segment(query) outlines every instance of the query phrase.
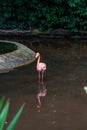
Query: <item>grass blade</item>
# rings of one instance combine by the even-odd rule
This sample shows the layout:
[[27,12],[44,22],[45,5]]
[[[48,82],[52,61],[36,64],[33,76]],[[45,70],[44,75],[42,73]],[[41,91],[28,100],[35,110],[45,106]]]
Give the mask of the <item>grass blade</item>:
[[11,122],[6,130],[14,130],[17,123],[23,110],[24,106],[24,103],[20,108]]
[[0,109],[1,111],[4,101],[4,97],[2,97],[2,99],[0,101]]
[[3,109],[2,108],[2,112],[0,114],[0,130],[4,130],[3,129],[6,119],[8,113],[9,105],[9,101],[7,101]]

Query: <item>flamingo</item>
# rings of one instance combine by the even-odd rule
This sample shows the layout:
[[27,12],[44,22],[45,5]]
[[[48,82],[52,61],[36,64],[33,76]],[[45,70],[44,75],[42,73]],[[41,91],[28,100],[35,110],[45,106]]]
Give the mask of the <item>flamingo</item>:
[[44,63],[40,62],[40,53],[38,51],[36,54],[36,58],[38,58],[37,62],[37,66],[35,67],[37,67],[38,75],[38,79],[39,83],[42,77],[42,84],[43,82],[43,78],[44,72],[46,69],[46,63]]

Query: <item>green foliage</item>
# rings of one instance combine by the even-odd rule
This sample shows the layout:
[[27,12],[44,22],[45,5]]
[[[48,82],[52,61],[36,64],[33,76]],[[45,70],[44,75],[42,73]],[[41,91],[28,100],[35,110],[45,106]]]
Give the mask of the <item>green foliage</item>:
[[81,29],[83,30],[87,30],[87,1],[85,0],[49,0],[45,1],[35,0],[14,0],[16,1],[8,0],[2,0],[4,1],[0,1],[0,28],[3,29],[27,29],[38,28],[41,30],[51,30],[57,28],[64,28],[69,29],[75,31],[77,31]]
[[[4,105],[4,106],[3,108],[4,99],[3,97],[0,101],[0,111],[1,109],[0,114],[0,130],[3,130],[7,116],[8,115],[9,105],[10,104],[8,99]],[[20,108],[11,122],[8,126],[6,130],[14,130],[19,119],[24,107],[24,103]]]
[[[9,106],[9,101],[7,101],[3,109],[0,114],[0,130],[4,130],[3,129],[6,119],[7,115]],[[3,101],[4,100],[0,101],[3,102]]]
[[13,119],[6,130],[14,130],[16,126],[22,112],[24,107],[24,105],[22,105],[20,109],[18,111]]
[[0,101],[0,109],[1,111],[4,101],[4,96]]

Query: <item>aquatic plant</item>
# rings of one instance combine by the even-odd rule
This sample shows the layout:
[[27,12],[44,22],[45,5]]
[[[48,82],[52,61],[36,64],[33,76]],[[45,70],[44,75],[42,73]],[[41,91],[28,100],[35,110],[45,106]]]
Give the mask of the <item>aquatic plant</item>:
[[87,86],[84,86],[84,90],[87,95]]
[[[3,130],[5,123],[6,122],[8,121],[6,121],[7,117],[9,108],[9,105],[10,103],[8,99],[5,103],[5,105],[4,103],[4,96],[0,101],[0,130]],[[14,117],[6,129],[7,130],[14,130],[19,119],[24,107],[24,104],[23,104],[15,115]],[[4,105],[4,106],[3,107],[3,103]]]

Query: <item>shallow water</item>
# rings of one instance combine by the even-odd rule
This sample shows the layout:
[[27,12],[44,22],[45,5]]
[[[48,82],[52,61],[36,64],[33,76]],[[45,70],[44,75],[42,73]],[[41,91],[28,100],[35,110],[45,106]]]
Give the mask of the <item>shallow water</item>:
[[[43,43],[41,44],[37,42],[32,42],[33,38],[31,41],[27,38],[28,39],[14,38],[5,38],[7,40],[17,41],[22,43],[26,45],[32,49],[36,52],[39,51],[41,54],[42,58],[41,60],[47,64],[47,69],[44,76],[44,84],[39,84],[37,78],[38,80],[37,74],[38,76],[36,69],[36,61],[33,63],[29,65],[19,68],[15,69],[15,70],[8,73],[0,74],[0,97],[5,96],[5,99],[10,99],[10,107],[7,122],[5,125],[5,129],[17,111],[23,103],[27,103],[26,104],[20,119],[17,125],[16,130],[36,130],[34,129],[43,130],[86,130],[87,128],[87,96],[85,91],[84,90],[84,86],[87,86],[87,47],[86,43],[87,41],[67,40],[49,40],[43,39]],[[47,90],[47,94],[46,92],[40,99],[41,99],[41,104],[40,108],[37,108],[38,102],[37,97],[38,93],[43,92],[43,87]],[[4,38],[0,38],[0,39],[4,39]]]

